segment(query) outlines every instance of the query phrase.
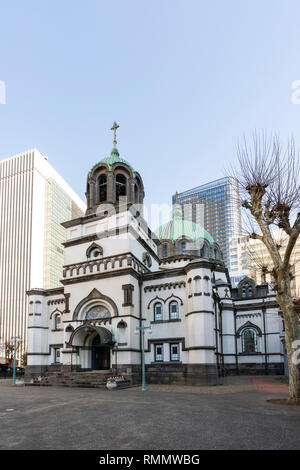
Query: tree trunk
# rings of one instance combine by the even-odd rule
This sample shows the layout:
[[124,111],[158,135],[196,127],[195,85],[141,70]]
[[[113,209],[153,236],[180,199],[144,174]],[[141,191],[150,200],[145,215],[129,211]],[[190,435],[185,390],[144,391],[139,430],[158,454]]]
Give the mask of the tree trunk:
[[[289,403],[300,404],[300,335],[299,316],[291,297],[289,294],[281,294],[277,293],[277,300],[281,308],[283,314],[285,326],[285,339],[289,370]],[[294,341],[298,341],[298,343],[293,347]],[[297,349],[299,352],[297,355]]]

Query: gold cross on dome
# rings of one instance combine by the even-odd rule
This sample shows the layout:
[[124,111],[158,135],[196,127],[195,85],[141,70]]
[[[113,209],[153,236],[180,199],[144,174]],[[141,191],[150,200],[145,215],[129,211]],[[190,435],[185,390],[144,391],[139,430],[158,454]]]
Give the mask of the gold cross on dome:
[[114,131],[114,138],[113,143],[115,144],[117,143],[116,136],[116,131],[120,126],[115,122],[114,121],[112,128],[110,129]]

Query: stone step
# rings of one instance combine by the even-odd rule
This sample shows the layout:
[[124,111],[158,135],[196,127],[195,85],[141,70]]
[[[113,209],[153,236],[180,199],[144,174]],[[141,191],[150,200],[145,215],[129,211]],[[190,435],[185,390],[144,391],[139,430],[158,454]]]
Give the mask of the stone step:
[[71,374],[57,374],[49,375],[49,378],[53,378],[51,377],[58,378],[81,378],[86,380],[89,379],[108,379],[106,378],[110,376],[113,374],[88,374],[78,373],[75,373]]
[[105,383],[108,381],[105,379],[93,379],[89,378],[85,379],[77,378],[69,378],[63,377],[65,378],[58,378],[50,379],[50,381],[63,382],[68,382],[87,383],[91,383],[95,382],[100,383]]
[[[106,381],[80,381],[64,380],[63,380],[53,383],[53,385],[68,387],[90,388],[99,388],[106,389]],[[127,388],[131,386],[131,382],[129,380],[125,380],[127,381],[117,383],[119,384],[117,388],[121,389],[122,388]]]
[[[49,384],[54,385],[68,387],[96,388],[106,389],[107,378],[114,375],[111,370],[107,370],[103,371],[97,371],[75,372],[67,371],[61,372],[53,372],[49,373],[48,378]],[[118,388],[126,388],[131,386],[131,381],[127,379],[124,380],[126,381],[118,383]]]

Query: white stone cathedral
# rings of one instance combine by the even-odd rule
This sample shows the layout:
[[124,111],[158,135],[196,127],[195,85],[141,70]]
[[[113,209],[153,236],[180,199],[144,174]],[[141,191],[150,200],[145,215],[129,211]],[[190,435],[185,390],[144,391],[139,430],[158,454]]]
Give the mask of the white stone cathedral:
[[159,383],[215,384],[223,374],[256,373],[283,374],[282,322],[274,293],[268,284],[258,285],[250,278],[243,279],[237,288],[233,289],[218,245],[202,227],[182,218],[180,206],[175,205],[171,221],[152,232],[143,217],[144,186],[141,176],[128,162],[119,156],[115,141],[110,157],[104,158],[93,167],[87,177],[87,210],[85,216],[63,223],[67,233],[65,247],[65,263],[61,288],[46,290],[32,288],[28,293],[29,306],[27,375],[35,376],[52,371],[60,372],[100,370],[123,375],[134,384],[141,380],[142,347],[141,326],[151,326],[145,332],[145,355],[147,382]]

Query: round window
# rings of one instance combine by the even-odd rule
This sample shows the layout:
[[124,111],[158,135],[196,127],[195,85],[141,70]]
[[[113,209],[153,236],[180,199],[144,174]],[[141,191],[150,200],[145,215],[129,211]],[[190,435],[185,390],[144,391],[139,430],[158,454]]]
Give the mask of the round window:
[[96,248],[92,250],[90,254],[90,258],[96,258],[100,256],[100,251]]

